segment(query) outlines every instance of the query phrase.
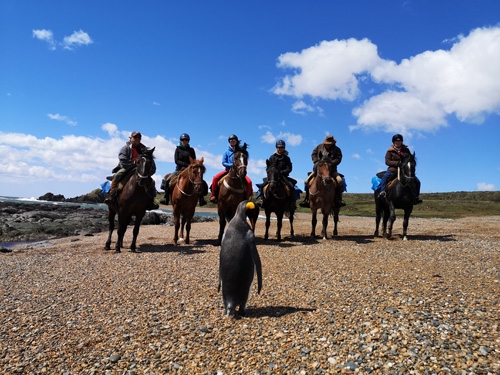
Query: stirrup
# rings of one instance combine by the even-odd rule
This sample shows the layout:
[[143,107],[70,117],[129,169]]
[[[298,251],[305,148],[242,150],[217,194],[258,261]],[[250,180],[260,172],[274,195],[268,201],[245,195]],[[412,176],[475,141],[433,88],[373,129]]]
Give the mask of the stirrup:
[[216,204],[217,202],[217,197],[213,196],[211,197],[210,198],[210,202]]
[[306,208],[307,208],[311,205],[310,204],[309,200],[304,200],[303,202],[299,203],[299,206]]

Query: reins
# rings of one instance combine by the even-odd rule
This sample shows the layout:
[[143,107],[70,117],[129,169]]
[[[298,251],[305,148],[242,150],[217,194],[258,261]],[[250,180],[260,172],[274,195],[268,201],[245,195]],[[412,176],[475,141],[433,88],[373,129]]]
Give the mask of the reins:
[[203,184],[203,180],[199,182],[194,181],[194,178],[192,177],[192,173],[190,173],[192,168],[196,168],[201,169],[200,165],[192,166],[191,165],[186,168],[187,169],[187,173],[188,181],[193,185],[193,189],[194,189],[193,193],[189,194],[184,191],[179,184],[180,179],[178,177],[176,184],[179,191],[184,195],[189,197],[194,195],[195,194],[199,194],[198,190],[196,187],[197,185],[201,185]]

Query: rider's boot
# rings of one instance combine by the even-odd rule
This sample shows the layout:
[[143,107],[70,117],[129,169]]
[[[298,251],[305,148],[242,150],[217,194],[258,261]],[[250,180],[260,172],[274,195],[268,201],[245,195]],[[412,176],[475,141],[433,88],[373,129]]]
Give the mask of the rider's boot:
[[299,203],[299,206],[306,208],[310,207],[309,198],[309,187],[305,187],[306,196],[305,197],[303,201],[304,202]]
[[199,203],[200,207],[205,205],[207,204],[206,200],[205,200],[203,195],[200,195],[199,198]]
[[109,207],[113,208],[117,194],[117,189],[118,181],[116,180],[112,180],[110,190],[108,194],[108,195],[104,201],[104,203],[108,205]]
[[337,193],[337,199],[336,203],[338,207],[342,207],[346,206],[346,204],[342,199],[342,192],[339,190]]
[[153,187],[154,190],[148,190],[147,192],[148,196],[150,199],[147,206],[146,210],[154,210],[159,209],[159,205],[157,204],[156,203],[154,197],[155,199],[156,193],[156,189],[154,189],[154,184]]
[[423,203],[423,202],[418,195],[415,199],[414,204],[415,205],[417,205]]
[[165,191],[164,197],[160,200],[160,203],[166,205],[170,204],[169,203],[169,187],[167,187]]

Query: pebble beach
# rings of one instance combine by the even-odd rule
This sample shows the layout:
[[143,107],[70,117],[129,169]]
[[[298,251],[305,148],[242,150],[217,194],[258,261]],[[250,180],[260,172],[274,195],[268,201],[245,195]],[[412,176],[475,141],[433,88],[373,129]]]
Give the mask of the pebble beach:
[[410,219],[407,242],[400,238],[402,219],[398,218],[394,227],[394,239],[373,238],[375,218],[340,216],[339,237],[331,238],[333,227],[330,219],[328,239],[310,238],[310,214],[299,213],[295,219],[295,238],[289,238],[289,222],[284,222],[281,242],[275,240],[276,221],[271,222],[270,239],[264,242],[264,221],[259,220],[256,227],[257,245],[263,267],[263,290],[258,296],[256,285],[252,286],[245,318],[230,318],[223,315],[222,297],[218,290],[218,247],[214,245],[218,230],[218,222],[193,223],[190,245],[173,246],[173,227],[166,225],[142,226],[137,240],[141,253],[126,252],[131,239],[131,227],[126,233],[123,253],[103,250],[107,232],[65,237],[44,242],[42,246],[23,244],[0,256],[1,293],[0,312],[0,373],[11,374],[340,374],[500,374],[500,216],[457,219]]

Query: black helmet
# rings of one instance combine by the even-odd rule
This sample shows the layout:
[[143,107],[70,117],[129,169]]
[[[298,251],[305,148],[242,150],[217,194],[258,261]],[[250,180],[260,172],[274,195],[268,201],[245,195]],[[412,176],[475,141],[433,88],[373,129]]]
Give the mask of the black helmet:
[[282,147],[285,148],[286,146],[286,144],[284,140],[278,140],[276,143],[276,148]]
[[400,134],[396,134],[392,137],[392,141],[393,143],[398,140],[399,140],[403,142],[403,136]]
[[238,143],[239,141],[238,137],[234,134],[231,134],[228,138],[228,142],[230,142],[232,140],[236,140]]
[[180,135],[180,141],[185,140],[186,140],[190,141],[190,137],[189,134],[185,133],[184,133]]

